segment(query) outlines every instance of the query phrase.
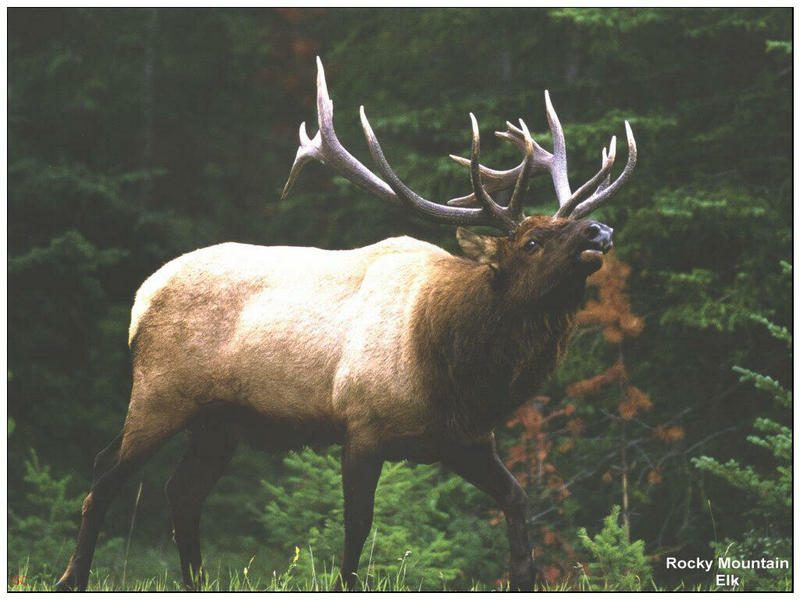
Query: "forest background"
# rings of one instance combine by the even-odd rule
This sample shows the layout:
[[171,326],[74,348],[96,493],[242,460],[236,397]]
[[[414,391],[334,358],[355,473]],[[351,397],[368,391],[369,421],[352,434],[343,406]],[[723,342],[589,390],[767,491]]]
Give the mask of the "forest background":
[[[363,102],[390,161],[403,179],[429,199],[466,194],[469,174],[446,156],[469,151],[468,111],[476,112],[484,137],[482,162],[503,169],[517,163],[516,151],[488,134],[523,116],[541,144],[550,145],[542,92],[548,88],[566,131],[572,182],[585,181],[599,166],[600,150],[628,118],[638,140],[639,162],[630,184],[596,216],[615,228],[615,259],[595,278],[568,359],[543,390],[497,431],[503,457],[529,491],[536,554],[549,585],[659,589],[712,585],[711,574],[664,570],[664,557],[791,557],[792,87],[792,9],[220,9],[8,9],[8,574],[27,574],[27,582],[53,583],[69,559],[94,455],[116,435],[124,419],[131,380],[126,331],[134,292],[150,273],[178,254],[223,241],[350,248],[406,233],[457,252],[453,228],[431,224],[374,199],[324,168],[310,165],[287,201],[277,200],[297,148],[297,124],[315,121],[315,54],[325,62],[339,136],[352,152],[371,165],[356,112]],[[241,579],[301,588],[330,572],[342,545],[338,449],[267,457],[243,447],[206,505],[202,526],[204,557],[220,587]],[[387,464],[378,491],[376,524],[364,550],[368,577],[412,589],[490,589],[503,584],[507,562],[505,527],[490,500],[440,467]],[[179,577],[177,551],[172,543],[163,485],[185,445],[180,435],[124,487],[106,517],[91,582],[117,589],[154,577],[169,589]],[[745,589],[788,589],[791,570],[742,571]],[[556,204],[548,177],[531,185],[531,212],[552,213]]]

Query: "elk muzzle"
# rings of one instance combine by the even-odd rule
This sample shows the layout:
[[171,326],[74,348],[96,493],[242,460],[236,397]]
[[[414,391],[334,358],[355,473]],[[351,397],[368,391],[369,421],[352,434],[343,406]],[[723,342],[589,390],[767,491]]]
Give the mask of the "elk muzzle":
[[583,232],[585,239],[582,250],[579,256],[579,261],[596,269],[600,267],[602,263],[602,255],[607,253],[613,246],[612,237],[613,229],[605,224],[595,221],[586,221],[586,225]]

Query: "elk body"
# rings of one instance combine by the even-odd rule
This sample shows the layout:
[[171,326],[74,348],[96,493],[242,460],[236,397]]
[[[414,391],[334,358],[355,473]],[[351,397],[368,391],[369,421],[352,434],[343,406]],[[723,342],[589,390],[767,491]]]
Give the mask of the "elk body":
[[[187,429],[190,445],[166,487],[185,586],[196,587],[202,573],[198,534],[201,506],[242,440],[268,451],[335,443],[342,444],[345,541],[339,584],[353,589],[361,551],[372,522],[373,498],[383,461],[440,462],[493,497],[505,513],[509,534],[511,587],[532,590],[535,574],[526,524],[526,494],[496,454],[493,433],[495,425],[536,392],[565,351],[573,315],[582,299],[586,277],[598,268],[611,244],[611,229],[601,223],[578,219],[609,198],[626,181],[636,161],[636,147],[626,122],[629,156],[624,172],[612,183],[609,174],[616,154],[614,137],[596,175],[573,193],[567,179],[565,145],[561,126],[546,94],[547,112],[555,145],[552,155],[533,141],[523,121],[498,134],[523,150],[523,162],[506,172],[480,166],[478,126],[473,116],[472,159],[453,158],[469,166],[473,193],[445,204],[429,202],[406,187],[390,169],[361,107],[362,125],[382,179],[368,170],[342,147],[333,131],[332,108],[321,64],[318,60],[318,107],[320,132],[311,140],[301,124],[301,144],[283,195],[288,192],[306,161],[319,160],[384,200],[400,204],[439,221],[463,225],[492,225],[506,234],[498,238],[457,229],[464,257],[457,257],[433,245],[404,236],[354,250],[326,251],[314,248],[266,247],[229,243],[198,250],[171,261],[147,279],[136,294],[128,340],[133,354],[133,383],[128,414],[120,436],[96,457],[91,488],[84,502],[77,545],[58,588],[84,590],[103,513],[123,481],[173,434]],[[522,202],[529,175],[548,171],[561,205],[555,216],[523,217]],[[497,204],[489,194],[513,189],[508,205]]]

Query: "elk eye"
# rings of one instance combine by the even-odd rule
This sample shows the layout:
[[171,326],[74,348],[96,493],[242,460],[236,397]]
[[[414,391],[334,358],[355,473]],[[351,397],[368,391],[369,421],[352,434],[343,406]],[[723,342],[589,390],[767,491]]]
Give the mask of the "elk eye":
[[539,247],[539,243],[535,240],[532,239],[527,242],[526,241],[525,246],[524,246],[526,250],[531,251],[535,250]]

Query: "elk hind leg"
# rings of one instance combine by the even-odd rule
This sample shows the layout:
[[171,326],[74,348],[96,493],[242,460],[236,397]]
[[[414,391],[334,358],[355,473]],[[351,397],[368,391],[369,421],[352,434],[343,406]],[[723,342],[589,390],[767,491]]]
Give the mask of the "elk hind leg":
[[117,461],[123,435],[122,431],[111,443],[97,454],[93,465],[92,480],[92,486],[99,480],[101,476],[108,472],[114,465]]
[[238,440],[224,422],[214,422],[209,418],[189,430],[190,441],[188,448],[165,487],[170,509],[174,538],[179,552],[183,581],[185,589],[200,589],[205,578],[202,568],[199,538],[199,526],[202,506],[206,498],[225,470],[234,454]]
[[120,435],[107,447],[98,454],[94,462],[92,486],[83,502],[77,542],[67,568],[55,586],[57,590],[85,590],[88,584],[90,568],[99,532],[106,510],[123,484],[143,463],[147,461],[166,440],[184,426],[188,417],[177,410],[166,420],[162,413],[157,427],[148,427],[149,419],[142,417],[150,413],[145,409],[147,402],[142,400],[134,391],[126,422]]

